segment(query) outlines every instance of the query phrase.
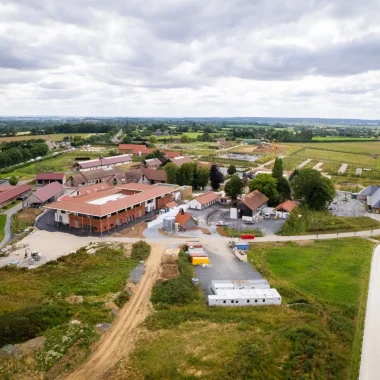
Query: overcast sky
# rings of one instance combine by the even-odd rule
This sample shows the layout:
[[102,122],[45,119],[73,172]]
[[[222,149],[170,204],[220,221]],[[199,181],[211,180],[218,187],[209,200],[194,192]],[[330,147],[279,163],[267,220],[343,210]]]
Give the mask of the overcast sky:
[[380,118],[380,0],[374,0],[144,0],[0,0],[0,115],[147,116],[234,116]]

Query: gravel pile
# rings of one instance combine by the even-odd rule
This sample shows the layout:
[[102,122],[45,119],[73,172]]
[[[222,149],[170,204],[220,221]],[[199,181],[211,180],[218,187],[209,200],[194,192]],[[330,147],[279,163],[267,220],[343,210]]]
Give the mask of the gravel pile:
[[129,282],[131,282],[135,284],[138,284],[140,281],[145,272],[145,265],[140,263],[140,264],[135,267],[137,268],[134,268],[130,275]]

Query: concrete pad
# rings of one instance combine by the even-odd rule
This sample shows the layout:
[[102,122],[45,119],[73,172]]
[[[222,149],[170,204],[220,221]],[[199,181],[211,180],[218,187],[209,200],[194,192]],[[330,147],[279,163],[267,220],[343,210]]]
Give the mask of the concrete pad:
[[300,164],[297,168],[300,169],[307,165],[311,160],[312,159],[308,159],[306,160]]
[[344,174],[347,169],[348,165],[349,164],[342,164],[342,165],[338,171],[339,174]]

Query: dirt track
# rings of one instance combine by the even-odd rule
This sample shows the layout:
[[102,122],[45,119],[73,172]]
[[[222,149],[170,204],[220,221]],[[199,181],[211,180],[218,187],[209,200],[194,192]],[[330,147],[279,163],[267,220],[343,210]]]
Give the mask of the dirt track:
[[133,344],[135,340],[135,329],[145,318],[150,310],[150,300],[151,290],[158,276],[162,254],[165,244],[152,244],[152,252],[146,264],[146,271],[142,279],[136,288],[135,293],[130,300],[120,312],[111,329],[105,333],[86,362],[74,372],[65,378],[69,380],[98,379],[109,378],[107,374],[115,365],[119,359],[127,357],[133,348]]

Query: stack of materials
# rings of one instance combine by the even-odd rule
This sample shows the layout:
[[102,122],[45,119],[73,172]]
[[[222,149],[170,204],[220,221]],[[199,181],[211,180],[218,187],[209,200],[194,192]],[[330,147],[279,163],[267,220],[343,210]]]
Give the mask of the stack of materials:
[[186,241],[187,250],[190,260],[193,265],[201,265],[205,264],[206,265],[210,264],[209,258],[207,254],[204,250],[202,244],[198,241],[188,241],[187,243]]

